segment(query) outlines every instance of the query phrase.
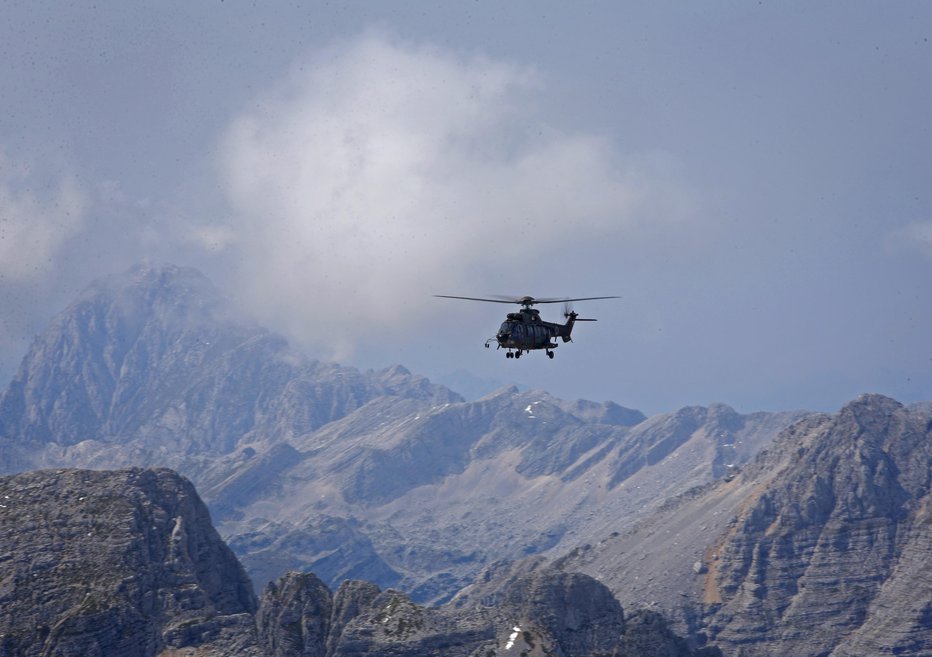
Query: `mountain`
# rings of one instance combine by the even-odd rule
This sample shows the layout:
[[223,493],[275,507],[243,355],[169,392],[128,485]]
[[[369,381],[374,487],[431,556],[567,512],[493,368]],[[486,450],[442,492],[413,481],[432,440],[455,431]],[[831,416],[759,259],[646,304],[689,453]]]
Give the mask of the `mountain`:
[[932,476],[932,412],[928,404],[907,407],[881,395],[863,395],[833,415],[810,415],[790,427],[735,478],[702,487],[665,503],[660,510],[628,531],[574,551],[558,562],[561,567],[596,574],[621,600],[649,598],[680,618],[683,631],[701,632],[727,655],[747,657],[786,655],[926,655],[932,645],[932,582],[928,574],[932,561],[929,487]]
[[306,359],[291,350],[282,338],[236,317],[230,306],[208,280],[196,270],[170,266],[141,265],[93,284],[35,340],[10,384],[0,397],[0,434],[7,442],[2,467],[7,471],[65,462],[98,466],[158,462],[197,472],[215,456],[229,454],[245,445],[269,445],[309,432],[342,416],[378,396],[396,394],[434,404],[460,400],[459,395],[400,369],[364,374],[355,369]]
[[[278,470],[254,459],[240,464],[232,478],[204,490],[218,512],[218,525],[258,582],[268,581],[284,569],[311,568],[333,585],[348,574],[363,574],[385,586],[401,586],[420,601],[443,601],[475,576],[483,566],[500,559],[516,559],[532,554],[560,554],[578,545],[620,530],[657,507],[665,498],[731,473],[796,414],[758,414],[743,416],[724,406],[691,408],[647,420],[611,404],[566,403],[539,391],[504,390],[474,402],[457,402],[425,409],[399,399],[378,399],[291,444],[295,451]],[[334,548],[341,541],[357,546],[350,564]]]
[[399,366],[373,373],[313,360],[291,349],[282,338],[239,318],[209,281],[195,270],[166,265],[142,265],[92,285],[36,339],[9,386],[0,395],[0,466],[6,473],[45,467],[170,467],[191,478],[202,492],[221,531],[259,588],[289,570],[314,571],[332,588],[345,579],[369,579],[384,588],[401,587],[417,602],[442,603],[491,563],[540,553],[553,556],[620,531],[656,510],[664,499],[721,478],[728,478],[802,412],[739,414],[728,406],[692,407],[650,418],[612,402],[564,401],[542,392],[505,388],[472,402]]
[[[239,563],[268,600],[255,640],[233,629],[256,605],[246,593],[232,607],[190,561],[177,572],[206,616],[184,616],[222,652],[239,640],[244,651],[294,643],[296,636],[269,629],[277,626],[322,638],[328,654],[359,654],[389,640],[378,626],[387,618],[379,609],[405,609],[390,654],[411,654],[444,646],[500,645],[518,615],[531,627],[534,646],[570,645],[561,628],[508,601],[513,590],[524,605],[554,581],[560,586],[546,595],[554,622],[576,613],[560,601],[573,590],[601,600],[604,588],[632,612],[624,621],[625,646],[639,646],[638,631],[657,643],[662,611],[691,642],[732,656],[926,654],[932,642],[932,588],[929,584],[932,402],[907,406],[878,395],[863,395],[834,414],[794,412],[741,414],[721,403],[648,417],[612,402],[565,401],[541,391],[504,388],[472,402],[399,366],[375,372],[315,361],[292,350],[283,339],[238,317],[202,274],[174,266],[142,266],[93,285],[38,336],[10,385],[0,395],[0,469],[7,473],[40,468],[175,467],[201,490],[220,532],[239,559],[234,567],[218,546],[207,549],[237,583]],[[16,520],[23,537],[7,526],[0,556],[0,581],[0,602],[19,600],[27,578],[43,564],[77,563],[67,547],[82,536],[70,514],[87,501],[74,492]],[[162,503],[113,501],[116,524],[99,552],[82,547],[87,558],[121,554],[126,536],[145,529],[149,513],[173,531]],[[64,605],[43,613],[69,624],[101,610],[95,585],[64,578],[46,598],[22,598],[38,609],[53,597]],[[145,628],[148,644],[183,645],[172,619],[177,607],[142,602],[155,618],[95,616],[106,629],[128,621]],[[5,619],[8,653],[56,635],[58,624],[27,611]],[[106,602],[139,593],[137,584],[113,582],[102,572],[100,586]],[[163,548],[150,547],[155,565],[140,565],[148,589],[162,580]],[[128,483],[107,481],[113,499],[141,499]],[[56,487],[44,480],[25,487],[40,497]],[[30,560],[47,545],[60,547],[37,566]],[[81,519],[97,537],[96,508]],[[53,471],[92,486],[92,475]],[[296,613],[309,604],[329,620]],[[135,470],[138,481],[168,476]],[[192,507],[191,522],[206,523],[203,512]],[[215,545],[205,528],[197,545]],[[318,643],[304,641],[306,654],[316,654]]]
[[208,511],[191,484],[168,470],[133,469],[116,472],[62,470],[25,473],[0,479],[0,654],[13,656],[162,655],[196,645],[203,655],[258,655],[253,618],[258,603],[244,570],[210,523]]
[[40,656],[120,655],[124,657],[207,657],[265,655],[275,657],[354,657],[373,654],[412,657],[431,654],[470,657],[516,654],[591,656],[623,653],[629,657],[695,654],[667,628],[662,618],[635,612],[629,619],[607,588],[585,575],[557,571],[540,562],[488,574],[478,586],[495,594],[481,601],[464,594],[458,604],[429,609],[414,604],[405,594],[360,581],[345,581],[335,593],[313,574],[289,573],[269,584],[258,602],[240,564],[211,525],[207,511],[190,482],[171,471],[135,469],[116,471],[59,470],[29,472],[0,479],[0,655]]

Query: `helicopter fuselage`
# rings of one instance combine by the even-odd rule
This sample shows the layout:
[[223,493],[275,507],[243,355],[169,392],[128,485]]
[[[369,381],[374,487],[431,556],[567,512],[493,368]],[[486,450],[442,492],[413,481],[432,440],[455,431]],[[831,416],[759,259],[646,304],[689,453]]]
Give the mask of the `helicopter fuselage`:
[[[524,307],[521,311],[507,314],[506,320],[502,323],[494,339],[499,348],[509,349],[507,356],[512,357],[520,357],[521,353],[533,350],[545,349],[549,357],[553,357],[552,350],[559,346],[555,339],[560,338],[565,342],[569,342],[576,314],[571,312],[565,324],[544,321],[540,319],[538,310]],[[493,339],[486,341],[487,348]],[[515,350],[513,355],[511,350]]]

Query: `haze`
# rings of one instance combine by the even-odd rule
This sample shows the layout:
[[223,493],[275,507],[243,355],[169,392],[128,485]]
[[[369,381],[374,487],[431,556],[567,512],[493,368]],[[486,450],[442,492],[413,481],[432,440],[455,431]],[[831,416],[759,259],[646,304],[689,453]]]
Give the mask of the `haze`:
[[[722,400],[743,411],[800,408],[831,411],[863,391],[881,392],[907,402],[932,398],[932,126],[932,6],[925,2],[637,3],[330,3],[225,3],[98,2],[93,6],[44,2],[6,3],[0,31],[0,371],[7,382],[34,335],[90,281],[146,259],[196,266],[259,321],[314,356],[374,369],[397,363],[471,394],[512,381],[569,399],[610,400],[651,413]],[[434,298],[430,295],[618,296],[622,299],[578,304],[575,310],[600,322],[581,325],[552,361],[537,353],[516,362],[483,347],[508,307]],[[544,318],[559,318],[558,306],[541,308]]]

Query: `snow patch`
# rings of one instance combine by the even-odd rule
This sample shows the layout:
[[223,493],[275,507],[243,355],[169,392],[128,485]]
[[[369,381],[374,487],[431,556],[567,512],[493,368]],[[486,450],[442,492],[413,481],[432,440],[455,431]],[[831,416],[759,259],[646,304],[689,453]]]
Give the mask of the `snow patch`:
[[509,635],[509,639],[505,646],[505,650],[510,650],[514,645],[515,641],[519,635],[521,631],[520,627],[516,625],[512,628],[513,632]]
[[524,409],[527,414],[528,412],[528,417],[532,419],[536,417],[534,415],[533,412],[533,406],[537,405],[541,403],[541,401],[535,401],[530,404]]

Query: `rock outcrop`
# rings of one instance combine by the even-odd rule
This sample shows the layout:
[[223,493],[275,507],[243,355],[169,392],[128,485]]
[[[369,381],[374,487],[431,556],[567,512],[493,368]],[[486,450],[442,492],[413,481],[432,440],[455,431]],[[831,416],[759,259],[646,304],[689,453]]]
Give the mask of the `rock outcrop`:
[[253,618],[258,603],[244,570],[211,525],[209,515],[191,483],[168,470],[134,469],[112,472],[66,470],[30,472],[0,479],[0,654],[23,656],[55,655],[80,657],[99,655],[149,656],[174,654],[223,655],[257,655]]
[[269,584],[263,596],[261,610],[257,618],[260,645],[264,646],[266,657],[326,657],[328,641],[331,631],[334,602],[330,589],[314,574],[289,573],[277,581]]
[[632,623],[626,623],[621,605],[602,584],[584,575],[562,572],[537,559],[526,564],[502,565],[484,574],[485,580],[450,604],[434,608],[421,607],[397,590],[380,591],[362,582],[346,582],[334,595],[316,576],[291,573],[268,586],[262,597],[258,631],[266,654],[281,657],[304,655],[319,657],[361,657],[374,654],[407,657],[442,655],[449,657],[492,657],[496,655],[549,655],[575,657],[620,654],[630,657],[687,657],[698,654],[714,657],[721,654],[714,650],[693,652],[681,638],[674,636],[659,613],[637,612]]
[[733,478],[698,488],[665,503],[657,512],[623,532],[574,550],[558,563],[564,568],[598,575],[621,600],[652,601],[678,620],[677,630],[720,647],[730,657],[897,655],[927,655],[932,644],[932,533],[930,487],[932,483],[932,412],[927,404],[908,407],[881,395],[863,395],[833,415],[813,413],[782,432],[776,442]]
[[[786,436],[779,447],[784,466],[764,490],[746,504],[733,527],[723,537],[708,579],[714,601],[711,631],[719,644],[735,655],[804,655],[927,654],[932,642],[932,529],[929,488],[932,481],[932,423],[928,414],[913,412],[890,398],[866,394],[822,422],[804,425]],[[757,468],[765,468],[773,461],[763,459]]]
[[258,603],[241,566],[213,529],[206,509],[190,482],[167,469],[116,471],[61,470],[30,472],[0,479],[0,656],[39,656],[204,657],[361,657],[371,655],[471,657],[514,654],[557,655],[580,657],[612,654],[626,644],[628,657],[668,654],[655,649],[673,640],[662,618],[635,624],[628,634],[621,606],[605,587],[586,575],[563,572],[538,560],[514,567],[501,566],[477,586],[497,594],[435,608],[422,607],[400,592],[360,581],[344,581],[335,594],[313,574],[290,573],[269,584]]

